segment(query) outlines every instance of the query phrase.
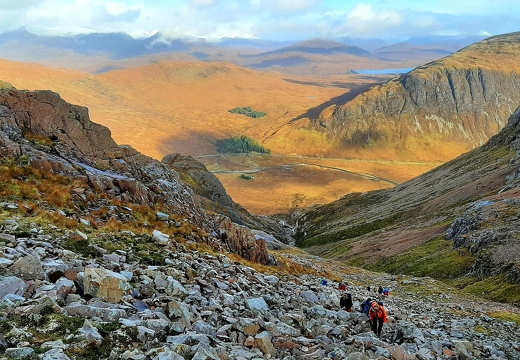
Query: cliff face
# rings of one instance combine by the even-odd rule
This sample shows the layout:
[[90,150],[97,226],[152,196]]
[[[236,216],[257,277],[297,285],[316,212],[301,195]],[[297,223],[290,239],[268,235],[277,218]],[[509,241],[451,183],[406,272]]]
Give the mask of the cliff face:
[[[230,221],[223,211],[218,212],[219,207],[214,206],[211,212],[206,211],[205,205],[211,201],[195,194],[191,188],[183,184],[178,173],[167,165],[143,155],[129,146],[117,145],[112,138],[108,128],[90,121],[87,108],[69,104],[62,100],[59,95],[50,91],[19,91],[15,89],[0,90],[0,154],[24,161],[47,172],[65,175],[81,180],[93,191],[104,194],[116,200],[146,205],[152,205],[162,201],[171,213],[182,216],[189,222],[205,230],[212,237],[209,241],[251,260],[266,263],[273,260],[268,253],[264,241],[256,239],[249,229]],[[194,240],[208,242],[208,239],[197,238]]]
[[500,130],[520,102],[520,94],[517,90],[520,83],[520,68],[515,60],[520,52],[520,32],[490,38],[443,59],[430,63],[359,95],[351,101],[328,112],[324,112],[314,125],[315,129],[325,132],[330,140],[345,148],[368,150],[372,148],[386,149],[390,155],[418,159],[447,159],[481,145]]
[[[378,262],[382,264],[382,269],[408,250],[426,245],[429,241],[443,239],[452,240],[454,248],[466,248],[474,259],[469,273],[480,279],[503,275],[510,282],[520,284],[520,252],[518,244],[518,219],[520,212],[520,108],[515,111],[502,131],[493,137],[484,145],[427,173],[391,189],[360,194],[350,194],[335,202],[308,211],[299,221],[297,232],[297,244],[310,248],[311,252],[322,255],[341,258],[349,262],[370,267]],[[454,266],[459,258],[455,256],[450,265]],[[429,251],[428,256],[436,256],[435,251]]]

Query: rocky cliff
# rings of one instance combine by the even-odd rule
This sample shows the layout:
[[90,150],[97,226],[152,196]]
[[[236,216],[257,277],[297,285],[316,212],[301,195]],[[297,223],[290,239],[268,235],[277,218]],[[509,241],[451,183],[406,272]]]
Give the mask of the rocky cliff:
[[[347,195],[335,202],[308,211],[299,221],[297,239],[299,245],[309,247],[313,253],[340,258],[350,263],[392,271],[420,271],[424,274],[440,277],[447,276],[456,277],[468,274],[480,280],[495,276],[510,283],[520,284],[518,233],[520,170],[520,108],[515,111],[502,131],[493,137],[483,146],[414,179],[387,190]],[[450,258],[442,259],[438,252],[446,248],[443,244],[468,249],[469,257],[464,253],[450,253]],[[461,273],[447,273],[445,267],[458,268]],[[430,265],[419,268],[420,262],[426,260]],[[471,260],[468,267],[458,265]],[[416,268],[411,268],[410,263],[417,264]]]
[[[48,173],[59,174],[81,180],[89,193],[103,194],[116,201],[152,206],[158,203],[162,204],[168,212],[166,216],[175,215],[204,230],[209,236],[195,236],[194,240],[217,244],[222,248],[238,254],[250,260],[266,263],[272,260],[263,240],[257,240],[248,229],[233,222],[228,218],[213,211],[206,211],[205,206],[209,200],[195,194],[191,188],[183,184],[177,172],[167,165],[141,154],[129,146],[117,145],[112,138],[108,128],[90,121],[87,108],[69,104],[62,100],[58,94],[48,91],[19,91],[15,89],[0,90],[0,154],[5,157],[10,157]],[[88,202],[83,207],[86,213],[90,209]],[[233,205],[228,196],[226,205]]]
[[520,83],[520,69],[516,60],[520,50],[520,32],[488,38],[443,59],[429,63],[382,85],[374,87],[341,106],[324,111],[314,123],[314,128],[325,133],[330,140],[344,148],[365,152],[376,151],[381,156],[389,158],[428,159],[448,159],[481,145],[498,132],[520,102],[518,87]]

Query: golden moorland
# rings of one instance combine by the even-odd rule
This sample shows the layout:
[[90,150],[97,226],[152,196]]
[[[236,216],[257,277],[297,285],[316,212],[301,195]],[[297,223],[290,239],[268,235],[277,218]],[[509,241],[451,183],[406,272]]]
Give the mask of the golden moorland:
[[[0,78],[19,89],[49,89],[58,93],[68,102],[88,107],[91,120],[109,127],[117,143],[131,145],[143,153],[159,160],[168,153],[178,153],[194,156],[216,174],[234,200],[255,214],[275,214],[319,203],[330,202],[348,193],[385,188],[409,179],[437,166],[439,162],[415,162],[381,161],[376,158],[364,159],[337,151],[323,134],[306,128],[310,117],[344,102],[365,89],[389,79],[388,76],[365,76],[350,74],[332,76],[310,77],[282,74],[271,71],[255,71],[224,62],[198,62],[164,61],[131,68],[94,74],[77,70],[53,68],[37,64],[0,60]],[[215,140],[246,134],[271,151],[272,155],[222,155],[218,157],[206,156],[216,154]],[[227,111],[238,106],[250,106],[255,110],[265,112],[267,116],[255,119]],[[255,173],[253,180],[244,180],[240,175],[249,172]]]

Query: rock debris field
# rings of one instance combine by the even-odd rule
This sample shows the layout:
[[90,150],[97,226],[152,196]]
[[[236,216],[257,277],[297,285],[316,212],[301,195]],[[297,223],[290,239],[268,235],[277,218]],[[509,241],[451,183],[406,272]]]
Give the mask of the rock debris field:
[[[186,246],[172,241],[162,245],[167,256],[163,266],[151,266],[134,261],[132,249],[111,251],[93,244],[89,245],[93,256],[64,249],[61,244],[71,239],[85,240],[86,234],[57,229],[50,231],[35,227],[27,231],[24,236],[14,236],[19,228],[18,219],[14,217],[0,223],[0,359],[119,359],[190,360],[334,359],[520,359],[519,325],[514,322],[503,321],[486,315],[490,307],[512,310],[507,305],[462,301],[449,294],[429,298],[420,294],[394,290],[409,284],[436,284],[433,279],[401,277],[357,271],[350,274],[337,273],[348,283],[347,291],[353,294],[354,311],[350,313],[339,309],[340,292],[335,281],[329,281],[329,286],[319,286],[319,275],[264,274],[221,255],[189,250]],[[380,339],[371,332],[366,316],[358,311],[359,303],[367,297],[376,298],[377,294],[366,289],[367,283],[373,286],[381,283],[393,290],[384,301],[389,317]],[[294,262],[316,269],[325,266],[319,258],[285,255]],[[138,236],[125,231],[125,237]],[[151,235],[147,241],[156,241]]]

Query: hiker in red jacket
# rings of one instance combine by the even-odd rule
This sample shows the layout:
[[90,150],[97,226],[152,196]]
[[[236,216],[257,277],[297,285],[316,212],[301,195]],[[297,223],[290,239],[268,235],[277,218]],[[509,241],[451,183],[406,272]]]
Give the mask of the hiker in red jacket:
[[371,324],[372,329],[375,334],[379,337],[381,335],[381,331],[383,326],[383,323],[387,322],[387,313],[384,307],[382,302],[373,301],[370,308],[369,313],[369,317]]

